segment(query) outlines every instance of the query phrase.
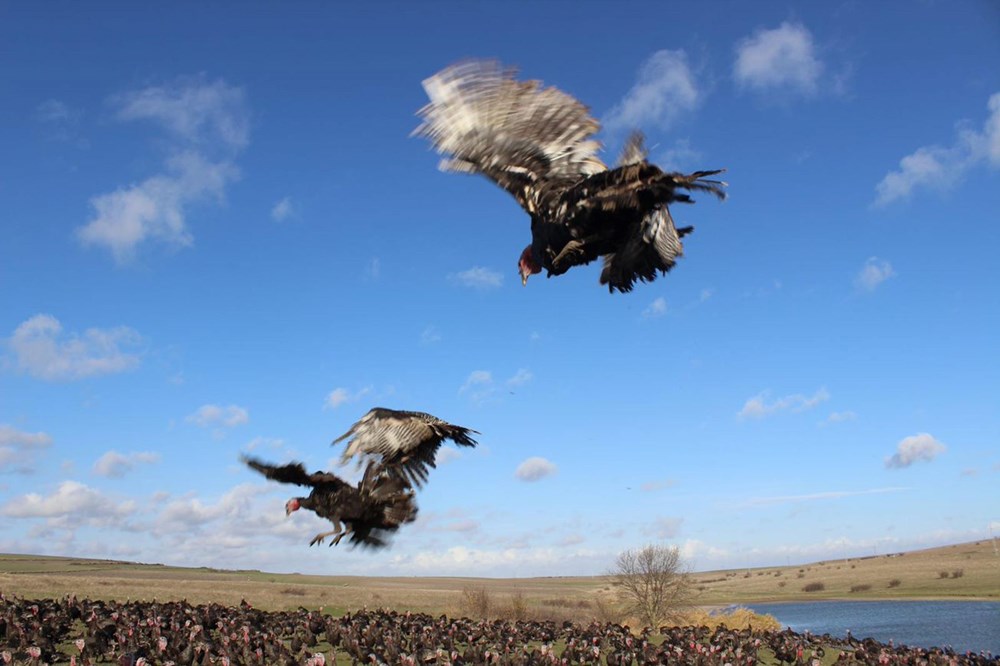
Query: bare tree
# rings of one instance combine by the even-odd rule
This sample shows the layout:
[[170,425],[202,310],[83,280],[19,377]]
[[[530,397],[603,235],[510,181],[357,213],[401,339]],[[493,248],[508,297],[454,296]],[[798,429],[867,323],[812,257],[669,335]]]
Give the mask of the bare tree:
[[618,556],[611,576],[628,613],[636,617],[647,626],[656,629],[667,620],[676,617],[682,609],[689,605],[693,597],[693,586],[688,576],[677,548],[658,545],[648,545],[638,550],[627,550]]

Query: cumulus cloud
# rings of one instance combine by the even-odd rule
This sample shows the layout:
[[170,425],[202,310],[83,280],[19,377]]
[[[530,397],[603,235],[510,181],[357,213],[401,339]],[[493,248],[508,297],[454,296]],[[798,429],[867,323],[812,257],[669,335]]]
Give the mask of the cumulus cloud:
[[737,55],[733,70],[734,79],[739,86],[761,92],[777,90],[793,91],[808,95],[817,92],[818,81],[823,69],[822,63],[817,59],[812,35],[803,24],[784,22],[778,28],[757,30],[753,35],[740,41],[736,48]]
[[373,389],[370,385],[357,391],[353,392],[346,388],[342,387],[337,387],[328,394],[324,404],[324,408],[331,409],[335,409],[346,403],[354,402],[371,393]]
[[654,53],[640,68],[636,82],[619,103],[614,106],[604,119],[604,124],[610,129],[631,129],[636,127],[654,125],[663,128],[668,127],[681,115],[697,108],[702,97],[684,51],[661,50]]
[[945,191],[956,185],[970,169],[986,164],[993,168],[1000,167],[1000,93],[994,93],[987,102],[989,114],[981,130],[971,129],[968,122],[960,123],[952,144],[947,146],[933,145],[921,147],[901,159],[897,170],[891,171],[876,185],[875,206],[883,206],[895,201],[908,199],[915,190],[926,189]]
[[47,496],[32,493],[11,499],[0,506],[0,514],[13,518],[44,518],[52,520],[51,525],[58,527],[66,527],[66,522],[60,519],[72,519],[72,523],[99,526],[121,526],[124,522],[136,509],[135,502],[131,500],[119,502],[90,487],[75,481],[68,480],[61,483],[53,494]]
[[0,424],[0,473],[12,471],[32,472],[34,460],[37,453],[52,445],[52,437],[43,432],[32,433],[18,430],[7,424]]
[[292,203],[289,197],[285,197],[274,205],[271,210],[271,218],[277,222],[282,222],[291,217],[295,211]]
[[825,388],[821,388],[812,396],[806,396],[799,394],[795,394],[782,397],[769,401],[769,392],[765,391],[747,400],[743,407],[737,415],[741,418],[762,418],[783,411],[802,412],[813,408],[831,397]]
[[885,459],[885,466],[890,469],[899,469],[908,467],[914,463],[920,461],[930,462],[938,456],[946,451],[947,447],[942,443],[926,432],[904,438],[898,443],[896,453]]
[[186,417],[186,421],[202,427],[215,427],[222,426],[231,428],[248,423],[249,413],[245,408],[234,405],[223,406],[212,404],[207,404],[200,407],[193,413]]
[[642,317],[647,319],[660,317],[667,313],[667,305],[664,297],[658,297],[642,312]]
[[95,475],[111,478],[120,478],[124,476],[139,464],[154,464],[159,462],[161,458],[159,454],[151,452],[139,452],[127,454],[122,454],[114,450],[111,450],[102,455],[94,464],[92,469]]
[[126,351],[138,346],[142,339],[136,331],[124,326],[107,329],[89,328],[81,334],[64,334],[59,320],[48,314],[38,314],[21,323],[6,342],[14,357],[14,363],[18,369],[40,379],[51,381],[76,380],[89,377],[126,371],[138,366],[140,358],[138,353]]
[[488,289],[501,287],[503,282],[503,274],[493,270],[483,267],[476,266],[467,270],[457,273],[449,275],[449,280],[456,284],[467,287],[479,289]]
[[186,222],[187,212],[192,205],[206,200],[223,201],[226,187],[240,176],[234,158],[249,142],[249,119],[242,90],[220,81],[209,83],[200,78],[179,80],[164,86],[155,86],[111,97],[110,104],[117,109],[116,117],[123,121],[149,120],[167,131],[170,145],[162,172],[141,182],[93,197],[90,202],[95,214],[84,226],[77,228],[77,237],[84,246],[96,245],[109,249],[119,264],[131,261],[142,243],[154,240],[173,247],[191,246],[193,239]]
[[872,291],[882,283],[892,277],[896,275],[890,263],[886,260],[880,259],[876,257],[870,257],[866,262],[855,278],[855,283],[858,288],[868,291]]
[[542,457],[530,457],[522,462],[517,468],[515,472],[515,477],[520,480],[528,482],[534,482],[553,475],[557,472],[557,466],[550,461]]

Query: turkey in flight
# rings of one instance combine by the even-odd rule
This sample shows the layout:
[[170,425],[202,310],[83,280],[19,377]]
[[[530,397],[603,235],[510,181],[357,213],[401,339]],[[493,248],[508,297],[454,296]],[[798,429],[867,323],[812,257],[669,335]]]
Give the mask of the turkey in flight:
[[677,229],[667,206],[674,202],[692,203],[688,191],[705,191],[724,199],[725,183],[710,178],[723,170],[698,171],[690,174],[666,172],[648,161],[641,134],[633,133],[617,166],[609,169],[596,155],[600,145],[593,137],[601,127],[581,102],[554,87],[543,88],[539,81],[517,81],[514,71],[493,61],[469,61],[450,66],[422,82],[430,101],[417,113],[423,120],[413,134],[427,138],[443,156],[441,170],[484,175],[512,195],[530,216],[532,241],[521,254],[518,264],[522,282],[545,269],[549,278],[603,256],[604,266],[599,280],[612,291],[629,292],[637,281],[651,281],[670,270],[684,250],[680,239],[694,228]]

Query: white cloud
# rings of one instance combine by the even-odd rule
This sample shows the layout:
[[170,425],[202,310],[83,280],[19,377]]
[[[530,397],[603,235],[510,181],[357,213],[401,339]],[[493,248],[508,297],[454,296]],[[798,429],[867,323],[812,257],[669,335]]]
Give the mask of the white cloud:
[[365,275],[372,280],[376,280],[380,277],[381,269],[381,262],[379,258],[373,257],[369,262],[366,268]]
[[291,217],[295,211],[290,198],[285,197],[274,205],[271,210],[271,218],[277,222],[282,222]]
[[959,182],[969,170],[983,163],[995,168],[1000,167],[1000,93],[994,93],[987,102],[989,114],[980,132],[970,128],[967,123],[960,123],[956,138],[950,146],[933,145],[921,147],[901,159],[898,170],[891,171],[877,184],[875,206],[882,206],[895,201],[908,198],[915,190],[922,189],[948,190]]
[[701,102],[701,95],[684,51],[660,50],[653,54],[640,68],[636,82],[619,103],[613,107],[604,120],[605,125],[610,129],[630,129],[647,125],[655,125],[666,129],[682,114],[694,110]]
[[801,495],[778,496],[751,498],[740,504],[741,507],[768,506],[772,505],[813,501],[833,500],[851,497],[901,492],[909,489],[902,487],[886,487],[854,491],[827,491]]
[[39,121],[47,123],[60,123],[72,120],[75,115],[65,103],[59,100],[49,99],[39,104],[36,110],[36,117]]
[[72,517],[74,523],[80,522],[92,525],[119,525],[136,510],[135,501],[116,502],[98,491],[76,481],[68,480],[61,483],[55,492],[47,497],[34,493],[11,499],[0,507],[0,514],[14,518],[42,518],[55,519]]
[[186,143],[208,145],[219,143],[233,150],[245,148],[249,142],[250,121],[242,89],[228,85],[222,79],[208,84],[201,77],[191,78],[181,78],[170,84],[150,87],[113,96],[109,102],[118,109],[117,116],[123,120],[153,120],[167,129],[178,139]]
[[665,171],[681,171],[686,172],[691,170],[689,165],[702,159],[702,153],[692,148],[689,139],[678,139],[674,144],[674,146],[662,152],[660,157],[656,161]]
[[946,451],[947,447],[942,443],[926,432],[904,438],[898,443],[896,453],[885,459],[885,467],[892,469],[899,469],[908,467],[919,460],[929,462]]
[[642,312],[642,317],[647,319],[660,317],[667,313],[667,305],[664,297],[658,297]]
[[808,410],[829,399],[830,395],[825,388],[821,388],[812,396],[806,396],[799,394],[788,395],[768,402],[769,391],[765,391],[752,398],[748,399],[738,414],[739,418],[762,418],[782,411],[789,410],[795,412],[800,412]]
[[517,468],[515,472],[515,477],[522,481],[531,482],[537,481],[553,475],[557,472],[557,466],[550,461],[542,457],[530,457],[522,462]]
[[20,324],[7,341],[7,345],[14,355],[18,369],[40,379],[52,381],[82,379],[88,377],[127,371],[137,366],[140,359],[139,354],[126,352],[126,348],[137,346],[141,341],[139,333],[125,326],[108,329],[89,328],[81,335],[63,335],[61,323],[54,317],[46,314],[38,314]]
[[533,379],[533,373],[526,369],[520,368],[513,376],[506,380],[507,387],[511,388],[521,386],[529,382]]
[[190,205],[201,200],[213,198],[219,202],[223,199],[225,187],[239,176],[239,170],[229,162],[210,163],[196,152],[186,151],[174,155],[167,159],[165,173],[150,178],[139,184],[97,196],[90,200],[96,214],[86,225],[77,229],[77,236],[84,245],[95,245],[107,247],[119,263],[125,263],[133,259],[139,245],[148,240],[157,240],[171,246],[184,247],[193,244],[193,237],[188,230],[185,219],[185,209]]
[[102,455],[93,466],[93,472],[99,476],[111,478],[122,478],[138,464],[154,464],[159,462],[161,458],[159,454],[151,452],[138,452],[125,455],[113,450]]
[[221,406],[213,404],[207,404],[200,407],[193,413],[185,418],[187,422],[203,427],[223,426],[231,428],[248,423],[249,417],[248,411],[244,408],[236,405]]
[[421,334],[420,343],[423,345],[430,345],[441,341],[442,337],[439,331],[433,326],[429,325],[424,328]]
[[484,267],[477,266],[467,270],[454,274],[449,275],[449,280],[462,286],[480,289],[498,288],[502,286],[504,276],[500,273]]
[[640,487],[641,490],[645,492],[654,492],[674,487],[677,483],[677,481],[673,479],[665,479],[663,480],[657,480],[643,483]]
[[699,294],[699,302],[705,302],[714,296],[715,290],[712,288],[703,288]]
[[448,447],[442,447],[438,449],[435,458],[435,465],[441,465],[446,464],[459,459],[463,456],[460,451],[454,448]]
[[373,389],[370,385],[355,392],[353,392],[343,387],[337,387],[328,394],[324,404],[324,408],[329,409],[335,409],[346,403],[354,402],[371,393]]
[[739,86],[761,92],[775,90],[791,90],[806,94],[812,94],[816,92],[823,65],[816,57],[812,35],[804,25],[784,22],[778,28],[767,30],[758,30],[753,36],[742,39],[737,46],[737,55],[732,74]]
[[655,535],[658,539],[671,539],[677,536],[683,523],[683,519],[678,517],[658,517],[654,520],[653,524],[644,530],[647,533]]
[[18,430],[8,424],[0,424],[0,472],[15,471],[29,472],[33,471],[34,457],[38,452],[52,445],[52,437],[43,432],[31,433]]
[[855,278],[855,284],[860,288],[868,291],[872,291],[883,282],[896,275],[890,263],[886,260],[880,259],[876,257],[870,257]]
[[207,83],[200,79],[185,79],[166,86],[150,87],[110,98],[120,120],[152,120],[168,131],[171,141],[163,171],[139,183],[93,197],[90,202],[94,210],[94,217],[76,231],[83,245],[97,245],[109,249],[120,264],[133,259],[140,245],[148,241],[157,241],[173,247],[190,246],[194,239],[187,227],[186,214],[191,205],[206,200],[224,201],[225,187],[240,176],[233,157],[248,144],[249,121],[241,89],[229,86],[221,81]]
[[858,417],[855,412],[848,410],[840,412],[831,412],[824,423],[829,424],[841,423],[854,420]]

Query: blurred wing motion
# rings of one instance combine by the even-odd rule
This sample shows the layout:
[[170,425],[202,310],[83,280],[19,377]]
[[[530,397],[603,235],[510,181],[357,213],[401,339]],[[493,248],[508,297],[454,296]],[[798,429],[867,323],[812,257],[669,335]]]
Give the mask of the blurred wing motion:
[[451,66],[422,82],[430,100],[418,113],[423,121],[414,133],[429,139],[437,151],[446,156],[441,165],[444,170],[483,174],[512,195],[531,217],[532,243],[522,254],[519,267],[523,281],[544,268],[551,277],[605,255],[619,255],[606,260],[602,280],[611,290],[630,291],[636,280],[649,281],[672,268],[684,248],[666,206],[675,202],[692,202],[688,195],[678,190],[704,190],[723,198],[725,183],[708,179],[722,170],[696,172],[691,175],[664,172],[648,161],[641,134],[635,133],[627,142],[618,166],[611,170],[595,155],[600,146],[592,137],[601,128],[582,103],[567,94],[534,81],[518,82],[513,71],[491,61],[473,61]]
[[473,447],[478,443],[470,436],[478,432],[448,423],[432,415],[420,412],[402,411],[383,408],[373,408],[344,434],[333,441],[334,445],[344,440],[349,440],[342,456],[343,463],[353,459],[375,459],[385,466],[389,475],[401,477],[408,483],[418,487],[425,482],[430,468],[434,468],[436,454],[444,440],[449,439],[458,445]]
[[[403,479],[385,474],[384,467],[376,463],[369,464],[361,481],[355,487],[331,473],[319,472],[308,474],[301,463],[291,463],[279,466],[244,456],[243,462],[269,479],[280,482],[312,487],[309,497],[295,497],[286,502],[286,514],[304,507],[332,522],[335,530],[316,535],[309,545],[320,543],[327,537],[333,537],[330,545],[335,545],[345,536],[350,536],[351,544],[378,548],[386,546],[388,534],[395,531],[403,524],[414,520],[417,513],[413,492]],[[341,523],[345,524],[347,530],[341,529]]]

